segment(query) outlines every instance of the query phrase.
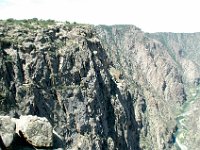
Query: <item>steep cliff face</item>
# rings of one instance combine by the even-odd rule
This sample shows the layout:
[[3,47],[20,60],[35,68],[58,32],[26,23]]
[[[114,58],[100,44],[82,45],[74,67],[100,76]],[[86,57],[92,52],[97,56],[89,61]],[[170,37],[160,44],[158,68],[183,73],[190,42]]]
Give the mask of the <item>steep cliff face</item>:
[[193,83],[197,85],[198,85],[200,73],[199,71],[200,69],[198,63],[199,65],[200,61],[198,57],[200,54],[199,50],[200,48],[199,39],[200,41],[200,33],[156,33],[152,34],[146,34],[151,38],[153,38],[163,43],[164,46],[166,47],[170,54],[177,63],[178,63],[182,70],[185,79],[184,80],[188,83]]
[[[142,124],[139,128],[140,132],[140,146],[146,149],[179,149],[177,148],[186,149],[196,149],[199,143],[198,120],[199,110],[198,112],[199,100],[199,65],[199,33],[184,34],[170,33],[153,33],[155,34],[144,33],[138,28],[134,26],[118,26],[98,26],[97,29],[100,38],[109,56],[116,68],[120,69],[120,71],[130,87],[137,85],[136,88],[143,92],[143,103],[146,108],[144,113],[139,106],[141,106],[140,99],[135,100],[135,109],[136,119],[139,125]],[[148,133],[144,134],[144,130],[148,129]],[[169,146],[173,143],[174,147]],[[143,146],[143,139],[145,144]]]
[[[174,141],[174,137],[172,133],[176,130],[176,115],[181,106],[184,102],[186,96],[181,74],[177,64],[171,56],[164,45],[156,40],[148,38],[141,30],[134,26],[114,26],[110,27],[106,26],[98,26],[97,30],[102,41],[108,52],[108,54],[112,60],[113,64],[115,64],[116,68],[120,69],[128,85],[133,88],[136,87],[140,87],[142,98],[137,98],[135,103],[135,107],[136,119],[140,127],[140,146],[146,149],[169,149]],[[145,107],[145,111],[140,111]]]
[[181,108],[181,112],[179,114],[177,118],[178,126],[179,129],[177,133],[177,140],[180,144],[181,142],[182,149],[198,149],[200,141],[199,136],[200,135],[199,130],[199,116],[200,112],[198,108],[199,104],[200,104],[199,99],[200,97],[199,92],[200,88],[199,85],[200,69],[199,65],[200,47],[199,40],[200,42],[200,34],[198,33],[156,33],[152,34],[147,35],[163,43],[168,50],[175,61],[179,64],[179,68],[181,69],[183,77],[184,84],[186,90],[187,100]]
[[0,59],[1,97],[1,115],[9,115],[17,118],[22,115],[36,115],[40,117],[46,117],[52,125],[54,129],[62,138],[64,146],[59,148],[70,149],[139,149],[139,134],[137,128],[137,123],[135,119],[134,102],[134,96],[123,82],[117,83],[111,70],[115,70],[111,65],[106,53],[96,36],[92,26],[82,25],[54,25],[44,28],[38,27],[35,29],[21,25],[11,24],[6,24],[2,22],[0,27],[1,31],[1,55]]
[[[195,149],[198,142],[198,138],[190,141],[188,139],[193,133],[197,137],[198,133],[194,130],[199,128],[196,117],[200,113],[197,108],[199,106],[198,102],[199,92],[199,80],[198,51],[194,48],[199,46],[197,39],[194,46],[188,39],[193,41],[198,34],[191,35],[164,33],[149,34],[142,32],[138,27],[126,25],[110,26],[97,26],[51,22],[34,20],[22,21],[11,21],[0,21],[0,106],[0,115],[8,115],[15,118],[26,115],[34,115],[47,118],[60,140],[60,144],[53,143],[52,149],[97,149],[101,150],[128,149],[134,150],[143,149],[178,149],[178,147]],[[189,121],[190,116],[194,118],[192,122]],[[32,145],[29,149],[35,149]],[[192,55],[195,50],[196,55]],[[183,133],[188,135],[183,137]],[[189,47],[193,50],[188,51]]]

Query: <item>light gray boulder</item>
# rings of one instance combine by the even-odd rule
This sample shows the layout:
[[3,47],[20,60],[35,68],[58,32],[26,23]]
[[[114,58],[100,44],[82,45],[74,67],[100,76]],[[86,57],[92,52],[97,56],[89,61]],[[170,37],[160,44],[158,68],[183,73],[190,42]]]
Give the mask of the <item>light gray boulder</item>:
[[46,118],[34,116],[28,115],[30,116],[20,116],[20,119],[15,121],[17,125],[16,128],[17,133],[22,137],[29,143],[35,147],[40,148],[48,148],[53,146],[53,129],[51,125]]
[[0,116],[0,135],[2,142],[3,146],[8,147],[12,144],[14,138],[16,125],[15,122],[14,123],[11,119],[11,117],[7,116]]

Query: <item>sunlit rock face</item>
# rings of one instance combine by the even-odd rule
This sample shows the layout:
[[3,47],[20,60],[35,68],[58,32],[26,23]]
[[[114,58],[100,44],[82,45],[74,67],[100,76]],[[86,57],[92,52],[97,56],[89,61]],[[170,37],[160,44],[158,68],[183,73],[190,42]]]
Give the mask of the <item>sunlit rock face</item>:
[[176,114],[185,100],[185,91],[181,72],[180,72],[176,63],[162,43],[156,40],[150,38],[143,32],[135,26],[98,26],[97,30],[104,46],[114,66],[122,72],[123,78],[128,86],[134,93],[136,98],[134,103],[136,118],[138,125],[138,129],[140,133],[140,140],[139,144],[142,149],[170,149],[174,147],[174,137],[173,133],[177,130],[176,121]]
[[[197,137],[198,120],[195,114],[199,113],[198,109],[192,109],[198,107],[199,74],[198,57],[198,34],[185,34],[159,33],[151,34],[142,32],[139,28],[130,25],[110,26],[96,26],[79,24],[57,23],[51,20],[47,21],[40,21],[34,19],[22,21],[12,20],[0,21],[0,99],[1,103],[0,108],[0,115],[12,117],[15,121],[26,116],[30,115],[35,117],[35,124],[41,126],[42,131],[36,133],[42,138],[43,127],[50,132],[47,134],[48,140],[41,141],[28,135],[26,131],[21,129],[17,137],[21,136],[26,139],[19,142],[14,142],[15,147],[28,147],[33,150],[35,146],[45,149],[93,149],[106,150],[125,149],[129,150],[148,149],[177,149],[182,146],[183,148],[194,149],[198,142],[198,137],[191,140],[188,138],[193,134]],[[21,121],[19,126],[23,127],[23,122],[30,129],[28,133],[32,133],[32,126],[27,121]],[[41,125],[42,121],[36,117],[42,117],[46,125]],[[8,146],[13,142],[11,135],[7,144]],[[33,128],[39,130],[39,128],[33,123]],[[191,122],[189,120],[190,116],[194,118]]]
[[182,149],[198,149],[200,140],[199,137],[199,116],[200,112],[198,108],[199,106],[199,100],[200,96],[199,93],[200,87],[199,85],[200,69],[199,65],[200,61],[199,57],[200,55],[200,43],[199,45],[200,37],[200,33],[154,33],[156,34],[151,34],[150,37],[155,39],[161,42],[167,47],[174,59],[177,63],[178,64],[182,74],[186,93],[187,97],[186,96],[187,101],[184,103],[178,116],[177,115],[178,131],[176,134],[177,138],[177,142]]

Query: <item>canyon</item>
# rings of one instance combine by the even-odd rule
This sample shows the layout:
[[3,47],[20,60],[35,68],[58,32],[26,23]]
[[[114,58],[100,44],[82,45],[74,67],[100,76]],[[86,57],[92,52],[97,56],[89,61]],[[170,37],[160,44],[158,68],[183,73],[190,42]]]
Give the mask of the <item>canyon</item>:
[[[47,21],[34,19],[26,20],[0,20],[0,112],[1,118],[6,116],[16,120],[27,116],[44,120],[44,124],[40,122],[36,127],[30,125],[36,133],[42,132],[37,126],[45,127],[50,124],[48,132],[51,136],[50,143],[40,146],[29,140],[22,135],[25,131],[13,127],[12,136],[8,144],[4,143],[4,118],[0,123],[0,148],[23,149],[19,144],[24,143],[24,149],[32,149],[79,150],[95,149],[100,150],[137,150],[141,149],[148,150],[160,150],[165,149],[180,150],[197,150],[200,142],[199,110],[200,70],[199,62],[200,50],[200,33],[146,33],[134,25],[115,25],[111,26],[101,25],[96,26],[92,25],[65,22]],[[15,142],[21,138],[21,143]]]

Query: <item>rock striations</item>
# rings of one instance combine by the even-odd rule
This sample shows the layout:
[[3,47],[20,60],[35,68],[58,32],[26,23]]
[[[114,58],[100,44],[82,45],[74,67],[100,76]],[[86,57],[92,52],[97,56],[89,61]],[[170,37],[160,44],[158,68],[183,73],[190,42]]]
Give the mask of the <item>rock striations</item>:
[[124,80],[133,93],[135,101],[134,104],[136,119],[140,136],[139,146],[143,149],[172,149],[175,138],[173,134],[176,130],[176,114],[181,105],[184,103],[186,96],[181,74],[176,63],[170,55],[165,47],[158,41],[147,37],[141,30],[134,26],[97,26],[97,31],[106,50],[107,49],[109,57],[117,69],[119,69],[123,75]]
[[[59,23],[50,20],[46,21],[40,21],[36,19],[19,21],[10,19],[5,21],[0,21],[0,116],[0,144],[2,149],[27,149],[82,150],[108,150],[171,149],[177,149],[182,146],[190,149],[192,144],[187,142],[187,137],[181,138],[181,135],[186,134],[186,130],[182,129],[184,125],[191,130],[192,126],[187,120],[185,105],[190,108],[190,115],[194,113],[189,106],[193,104],[189,95],[196,93],[196,100],[198,97],[199,73],[198,60],[195,56],[190,58],[191,53],[186,51],[191,44],[181,45],[182,36],[176,41],[176,45],[172,42],[164,43],[160,37],[166,38],[165,33],[151,34],[145,33],[136,27],[127,25],[111,26],[95,26],[79,24]],[[166,41],[175,41],[172,37]],[[186,117],[186,123],[180,120]],[[188,136],[194,132],[187,132]],[[198,140],[194,141],[194,143],[198,143]],[[189,70],[192,74],[188,73]]]

